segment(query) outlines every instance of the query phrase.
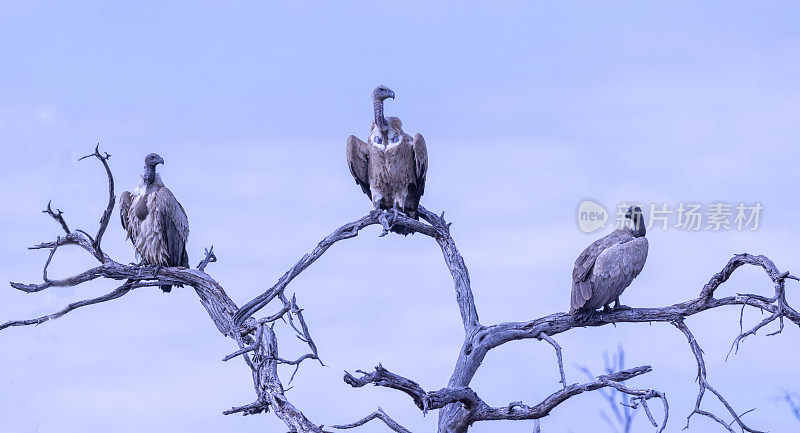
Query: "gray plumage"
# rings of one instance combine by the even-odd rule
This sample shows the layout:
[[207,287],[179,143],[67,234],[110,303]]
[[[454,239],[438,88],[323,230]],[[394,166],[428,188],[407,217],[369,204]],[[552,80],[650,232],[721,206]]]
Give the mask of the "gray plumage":
[[[189,267],[189,263],[186,245],[189,233],[188,219],[182,206],[168,188],[164,186],[160,176],[155,171],[156,165],[164,163],[163,159],[156,154],[150,154],[145,159],[145,171],[138,186],[133,193],[126,191],[120,195],[120,214],[122,225],[133,244],[137,255],[143,263],[156,266]],[[165,293],[171,290],[171,285],[165,285],[160,287]]]
[[[375,118],[367,143],[352,135],[348,138],[347,149],[347,160],[349,168],[356,182],[371,200],[375,209],[401,211],[412,218],[418,219],[417,211],[420,199],[424,192],[428,164],[426,143],[422,135],[416,134],[413,138],[402,130],[402,122],[396,117],[383,118],[383,99],[395,97],[393,92],[384,86],[380,86],[372,93],[375,104]],[[403,234],[410,232],[403,227],[393,227],[392,231]]]
[[626,217],[633,221],[633,229],[623,227],[594,242],[581,253],[575,262],[572,277],[571,304],[570,312],[590,315],[599,308],[604,307],[609,308],[612,302],[616,302],[616,309],[625,308],[619,304],[619,298],[622,293],[641,272],[646,261],[648,250],[648,243],[641,209],[637,206],[629,209]]

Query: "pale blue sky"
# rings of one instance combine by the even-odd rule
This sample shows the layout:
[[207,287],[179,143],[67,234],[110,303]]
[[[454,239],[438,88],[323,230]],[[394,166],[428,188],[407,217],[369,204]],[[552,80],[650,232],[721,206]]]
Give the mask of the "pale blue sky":
[[[161,175],[186,208],[191,225],[189,260],[196,265],[205,246],[214,244],[220,260],[207,269],[240,305],[267,288],[303,254],[338,225],[362,216],[371,207],[345,168],[344,149],[348,134],[366,137],[371,119],[370,93],[375,84],[388,84],[398,95],[385,109],[403,120],[406,131],[423,133],[429,146],[430,170],[423,205],[453,220],[453,234],[470,270],[481,322],[531,319],[568,308],[570,273],[575,256],[600,233],[582,234],[575,223],[576,205],[587,197],[610,205],[627,199],[654,202],[762,202],[765,209],[757,232],[696,233],[651,231],[649,263],[623,297],[632,306],[659,306],[690,299],[735,252],[767,253],[780,269],[800,272],[796,187],[800,107],[798,7],[789,2],[607,2],[468,4],[307,2],[302,5],[218,2],[0,2],[0,155],[5,204],[0,209],[0,280],[38,281],[46,254],[25,247],[58,236],[58,227],[39,212],[49,199],[65,212],[71,226],[94,230],[105,201],[104,173],[94,162],[75,162],[98,142],[110,153],[119,191],[135,187],[145,154],[158,151],[166,161]],[[249,371],[240,363],[219,361],[236,347],[216,331],[191,290],[161,291],[142,289],[114,302],[79,311],[41,326],[0,332],[0,433],[99,431],[132,432],[285,431],[273,415],[223,417],[221,411],[254,399]],[[328,425],[356,420],[380,406],[414,432],[435,431],[436,413],[423,417],[404,394],[377,388],[352,389],[341,381],[342,370],[368,369],[379,362],[433,390],[445,386],[463,338],[451,282],[435,242],[421,236],[378,238],[374,227],[335,247],[292,284],[327,367],[304,363],[288,396],[314,421]],[[705,350],[712,383],[741,411],[758,407],[745,418],[755,426],[774,432],[796,431],[798,424],[775,398],[783,388],[800,389],[798,330],[790,326],[781,336],[748,338],[738,355],[723,361],[738,328],[738,309],[709,312],[688,321]],[[630,365],[651,364],[655,371],[630,383],[667,391],[673,416],[667,432],[680,432],[696,397],[695,364],[683,336],[666,324],[639,325],[572,331],[557,338],[564,350],[568,381],[584,380],[576,366],[602,367],[602,354],[624,344]],[[551,347],[531,340],[492,350],[472,384],[489,404],[536,403],[559,386]],[[113,288],[108,281],[30,295],[0,288],[0,321],[40,315]],[[598,413],[605,406],[599,395],[583,395],[562,405],[541,423],[544,432],[606,432]],[[755,269],[741,269],[722,291],[771,293],[771,283]],[[115,214],[105,240],[106,250],[120,261],[134,259]],[[66,275],[92,263],[80,251],[60,250],[50,275]],[[530,432],[531,422],[475,425],[474,432]],[[690,431],[719,431],[710,421],[695,418]],[[286,333],[281,346],[287,356],[300,349]],[[650,431],[645,417],[639,417],[634,431]],[[789,299],[800,305],[797,285],[790,285]],[[360,431],[386,432],[378,423]],[[751,311],[744,319],[754,324],[760,317]]]

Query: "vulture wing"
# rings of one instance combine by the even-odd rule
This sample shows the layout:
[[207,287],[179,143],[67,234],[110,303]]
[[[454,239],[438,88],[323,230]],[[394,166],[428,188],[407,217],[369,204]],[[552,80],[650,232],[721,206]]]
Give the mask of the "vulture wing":
[[632,238],[629,232],[625,230],[616,230],[606,236],[595,241],[583,251],[575,261],[572,277],[571,306],[571,311],[573,312],[585,306],[586,302],[594,297],[594,282],[591,278],[593,269],[599,256],[609,248]]
[[422,135],[418,133],[414,137],[412,144],[415,159],[416,177],[416,184],[417,188],[416,195],[417,204],[424,193],[424,191],[428,166],[428,159],[426,143]]
[[128,191],[124,191],[121,195],[119,201],[119,210],[121,221],[123,228],[127,230],[128,226],[128,218],[131,206],[133,199],[133,195]]
[[188,258],[185,248],[189,233],[188,218],[182,206],[167,187],[162,187],[156,193],[156,197],[155,201],[162,233],[162,237],[167,246],[168,266],[178,266],[189,267]]
[[591,279],[594,291],[590,307],[598,308],[611,302],[619,297],[622,293],[640,273],[646,261],[648,250],[648,240],[644,237],[639,237],[611,246],[601,253],[596,260]]
[[372,200],[368,174],[368,145],[355,136],[350,135],[347,144],[347,160],[350,171],[358,185],[361,186],[362,191]]

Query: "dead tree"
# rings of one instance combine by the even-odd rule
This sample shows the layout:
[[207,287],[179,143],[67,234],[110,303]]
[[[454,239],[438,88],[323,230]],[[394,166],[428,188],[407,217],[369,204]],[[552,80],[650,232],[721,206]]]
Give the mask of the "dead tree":
[[[786,302],[785,280],[799,280],[795,276],[779,271],[770,259],[761,255],[737,254],[701,289],[697,298],[658,308],[641,308],[598,314],[586,323],[577,323],[571,315],[559,312],[524,322],[508,322],[486,325],[480,322],[470,285],[468,270],[450,233],[450,225],[445,218],[420,207],[421,221],[400,216],[393,221],[437,242],[453,279],[456,298],[464,329],[464,340],[447,387],[429,392],[412,380],[391,372],[379,365],[372,371],[357,371],[358,376],[345,372],[344,381],[355,388],[370,384],[396,389],[408,395],[421,411],[439,410],[439,433],[464,433],[474,422],[498,420],[538,420],[569,399],[585,392],[609,388],[630,396],[631,406],[641,406],[658,433],[664,430],[670,412],[664,394],[651,388],[632,388],[622,383],[651,371],[652,367],[646,365],[596,377],[585,383],[568,383],[564,373],[561,348],[553,337],[578,327],[597,327],[617,323],[669,322],[684,335],[697,363],[699,389],[694,410],[687,416],[687,423],[696,414],[714,419],[725,430],[732,432],[734,424],[743,431],[755,433],[759,431],[746,425],[737,411],[709,381],[701,347],[683,319],[710,309],[727,306],[750,307],[766,311],[770,315],[747,331],[743,325],[730,350],[735,350],[743,340],[776,321],[779,328],[769,335],[780,334],[787,320],[800,327],[800,314]],[[217,260],[211,247],[196,269],[121,264],[102,251],[101,242],[116,202],[113,177],[108,162],[110,155],[96,150],[85,157],[98,159],[107,172],[109,197],[97,231],[93,236],[84,230],[71,230],[60,210],[53,211],[49,203],[45,212],[60,225],[64,235],[29,248],[50,251],[43,268],[42,284],[10,283],[13,288],[29,293],[40,292],[52,287],[74,286],[100,278],[121,281],[121,285],[104,296],[77,301],[52,314],[32,319],[10,321],[0,325],[0,329],[42,323],[83,307],[119,298],[138,288],[177,284],[193,288],[217,329],[236,343],[237,349],[223,358],[227,361],[240,356],[251,371],[255,392],[254,402],[227,409],[224,414],[257,414],[271,410],[294,433],[326,432],[321,425],[310,420],[287,399],[278,369],[280,365],[293,366],[295,374],[301,362],[321,360],[296,297],[285,294],[288,284],[337,242],[356,237],[360,230],[372,225],[388,225],[387,213],[374,212],[340,227],[324,238],[249,306],[276,305],[278,312],[261,318],[243,317],[242,326],[235,326],[233,318],[239,309],[222,288],[205,270],[208,264]],[[492,407],[470,387],[471,380],[489,351],[511,341],[525,339],[543,341],[554,348],[561,385],[539,403],[514,402]],[[741,294],[719,298],[713,294],[743,264],[761,267],[774,286],[774,295]],[[97,261],[97,266],[63,279],[49,279],[47,270],[57,249],[66,246],[79,246]],[[274,326],[285,322],[308,347],[307,354],[287,358],[280,355]],[[362,419],[345,425],[333,425],[334,430],[355,428],[377,418],[395,432],[409,432],[380,409]],[[729,421],[702,408],[707,392],[723,404]],[[663,416],[659,423],[648,404],[655,397],[663,403]]]

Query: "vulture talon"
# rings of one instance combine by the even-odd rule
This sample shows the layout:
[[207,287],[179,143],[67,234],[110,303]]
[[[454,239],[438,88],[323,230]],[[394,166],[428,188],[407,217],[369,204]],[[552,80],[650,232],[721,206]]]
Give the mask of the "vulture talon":
[[387,214],[386,220],[388,225],[388,229],[390,230],[395,226],[397,218],[397,208],[393,207]]
[[382,233],[378,236],[381,237],[386,236],[391,228],[391,227],[390,223],[389,223],[387,214],[383,213],[382,212],[378,219],[382,226]]
[[578,323],[586,323],[593,319],[596,314],[596,310],[587,310],[581,309],[572,313],[574,320]]

